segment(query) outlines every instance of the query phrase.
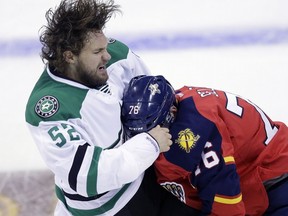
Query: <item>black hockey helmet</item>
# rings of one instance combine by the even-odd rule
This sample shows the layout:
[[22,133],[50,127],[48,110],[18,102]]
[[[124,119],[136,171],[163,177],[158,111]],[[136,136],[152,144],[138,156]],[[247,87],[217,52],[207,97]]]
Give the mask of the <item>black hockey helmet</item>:
[[123,125],[126,136],[131,137],[139,133],[148,131],[154,127],[158,125],[169,127],[170,123],[174,121],[174,117],[175,116],[171,115],[170,109],[175,101],[175,93],[173,88],[169,82],[162,76],[148,76],[142,75],[133,78],[130,82],[126,90],[124,91],[122,108],[121,115]]

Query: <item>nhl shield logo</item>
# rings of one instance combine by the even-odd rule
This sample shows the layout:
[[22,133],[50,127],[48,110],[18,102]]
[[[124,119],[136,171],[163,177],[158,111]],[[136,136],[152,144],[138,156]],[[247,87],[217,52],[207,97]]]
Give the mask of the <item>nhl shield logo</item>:
[[35,107],[35,111],[39,117],[48,118],[52,116],[58,111],[59,107],[59,103],[57,99],[55,97],[51,96],[44,96],[38,101]]

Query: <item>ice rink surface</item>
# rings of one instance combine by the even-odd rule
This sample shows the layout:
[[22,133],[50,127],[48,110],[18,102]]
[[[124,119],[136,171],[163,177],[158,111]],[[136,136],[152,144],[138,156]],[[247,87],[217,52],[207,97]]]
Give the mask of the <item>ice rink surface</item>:
[[[288,67],[288,0],[254,0],[234,1],[222,0],[212,1],[180,0],[176,2],[160,0],[116,0],[122,7],[123,14],[112,17],[106,29],[106,35],[120,39],[131,47],[146,63],[154,75],[163,74],[177,88],[185,85],[209,87],[220,89],[235,93],[251,100],[263,109],[272,119],[288,123],[287,77]],[[12,0],[7,4],[1,4],[0,13],[0,53],[1,83],[0,87],[1,101],[0,111],[2,115],[1,122],[1,132],[0,171],[29,170],[45,169],[45,166],[26,127],[24,115],[26,103],[30,93],[44,66],[39,56],[40,48],[38,40],[38,29],[45,24],[44,14],[47,9],[56,5],[60,1]]]

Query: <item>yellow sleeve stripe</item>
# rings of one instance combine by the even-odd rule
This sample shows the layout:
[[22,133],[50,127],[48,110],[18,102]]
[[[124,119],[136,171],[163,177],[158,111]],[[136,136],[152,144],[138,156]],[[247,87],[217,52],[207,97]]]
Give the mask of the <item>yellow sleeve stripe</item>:
[[231,162],[235,163],[234,157],[232,156],[226,156],[228,157],[224,157],[225,164],[226,163],[231,163]]
[[234,198],[226,198],[215,196],[214,199],[215,202],[226,204],[236,204],[242,201],[242,195],[241,193],[238,197]]

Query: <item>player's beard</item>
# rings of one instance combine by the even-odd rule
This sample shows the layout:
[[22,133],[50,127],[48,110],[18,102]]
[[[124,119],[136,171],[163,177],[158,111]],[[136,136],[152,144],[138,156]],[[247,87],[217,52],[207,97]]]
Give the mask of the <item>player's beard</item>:
[[88,87],[93,88],[97,88],[97,87],[105,85],[108,79],[108,75],[106,70],[105,68],[106,73],[100,72],[98,72],[98,67],[92,70],[87,68],[88,67],[83,66],[83,64],[79,63],[79,64],[76,69],[77,69],[77,72],[79,75],[80,82]]

